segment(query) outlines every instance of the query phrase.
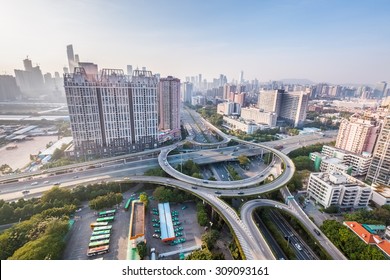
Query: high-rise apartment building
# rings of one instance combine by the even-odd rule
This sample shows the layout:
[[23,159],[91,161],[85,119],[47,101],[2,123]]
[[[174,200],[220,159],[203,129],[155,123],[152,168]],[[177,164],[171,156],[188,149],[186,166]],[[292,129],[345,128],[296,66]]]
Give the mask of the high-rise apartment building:
[[159,82],[158,89],[159,118],[159,130],[171,130],[176,136],[180,136],[180,79],[169,76],[166,78],[161,78]]
[[124,75],[123,70],[111,69],[103,69],[99,75],[88,75],[83,68],[76,67],[74,73],[64,75],[64,84],[70,119],[74,146],[74,156],[78,157],[90,155],[100,155],[105,156],[128,153],[158,147],[158,142],[157,78],[149,71],[143,71],[137,70],[133,71],[133,76]]
[[379,130],[379,126],[375,120],[371,118],[364,117],[359,115],[352,115],[349,120],[344,119],[340,125],[335,147],[359,154],[362,154],[363,152],[372,153],[375,145]]
[[23,62],[25,70],[14,70],[16,82],[19,87],[21,92],[28,96],[32,97],[36,97],[40,95],[46,94],[44,86],[44,81],[42,73],[39,66],[33,67],[30,59],[26,58]]
[[235,93],[237,91],[237,87],[236,85],[226,84],[223,87],[223,98],[224,100],[235,101],[233,100],[229,100],[230,96],[230,93]]
[[385,119],[378,138],[376,143],[374,152],[370,167],[367,174],[366,180],[370,182],[383,184],[389,186],[390,186],[390,115],[385,118]]
[[19,88],[17,85],[15,77],[14,77],[10,75],[0,75],[0,101],[10,101],[15,100],[21,97],[21,93]]
[[127,75],[132,76],[133,69],[132,65],[127,65]]

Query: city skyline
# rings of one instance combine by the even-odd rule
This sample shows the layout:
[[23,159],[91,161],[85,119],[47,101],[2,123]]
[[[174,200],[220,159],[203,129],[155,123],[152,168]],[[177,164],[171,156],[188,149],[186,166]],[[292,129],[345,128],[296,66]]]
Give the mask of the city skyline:
[[[31,2],[23,0],[3,3],[0,13],[3,23],[0,28],[4,40],[0,48],[0,72],[14,75],[14,69],[22,69],[22,60],[28,56],[40,65],[43,73],[57,71],[62,73],[62,68],[67,65],[66,46],[72,43],[83,62],[94,62],[101,68],[114,68],[125,69],[128,64],[140,69],[144,67],[164,76],[171,75],[182,78],[202,74],[203,78],[210,80],[222,73],[228,76],[228,81],[240,79],[240,70],[245,80],[258,79],[262,81],[288,79],[308,79],[314,82],[326,82],[338,84],[375,84],[380,81],[389,79],[386,67],[390,62],[389,18],[388,14],[390,3],[383,1],[355,1],[353,5],[336,1],[297,1],[293,4],[289,1],[222,1],[213,1],[205,6],[193,1],[138,2],[117,1],[113,3],[101,1],[79,1],[53,2],[42,0]],[[166,52],[174,55],[165,56]]]

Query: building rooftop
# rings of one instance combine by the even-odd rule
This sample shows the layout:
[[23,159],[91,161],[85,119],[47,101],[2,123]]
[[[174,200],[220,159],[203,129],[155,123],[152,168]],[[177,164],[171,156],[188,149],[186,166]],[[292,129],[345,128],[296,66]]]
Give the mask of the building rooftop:
[[73,141],[73,137],[63,137],[63,138],[54,143],[54,144],[42,152],[39,154],[43,156],[52,155],[57,148],[60,149],[61,149],[62,145],[67,145]]
[[359,238],[363,240],[366,244],[375,245],[381,250],[389,257],[390,257],[390,242],[381,238],[380,236],[373,234],[372,234],[365,228],[360,224],[354,221],[346,221],[342,223],[346,226],[356,234]]
[[144,203],[139,201],[134,201],[132,204],[131,224],[130,233],[130,239],[136,239],[136,238],[144,236],[144,231],[145,225],[144,220],[145,212],[144,214],[145,208]]
[[373,190],[382,196],[386,198],[390,198],[390,187],[378,184],[375,184],[375,182],[372,186]]
[[362,224],[363,227],[372,234],[377,234],[378,231],[383,231],[387,228],[386,227],[385,225],[376,225]]
[[173,226],[171,213],[169,203],[159,203],[158,206],[160,222],[160,227],[161,233],[160,237],[162,241],[167,241],[172,240],[175,238],[175,234]]

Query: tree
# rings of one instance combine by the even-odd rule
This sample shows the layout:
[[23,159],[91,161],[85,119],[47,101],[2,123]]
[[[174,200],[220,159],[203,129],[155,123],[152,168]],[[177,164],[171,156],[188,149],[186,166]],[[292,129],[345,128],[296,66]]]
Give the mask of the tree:
[[137,250],[141,260],[144,259],[147,254],[147,248],[146,243],[142,241],[143,242],[138,243],[137,246]]
[[239,155],[237,158],[239,162],[240,165],[245,166],[249,164],[249,162],[250,162],[248,157],[244,155]]
[[202,235],[201,239],[204,244],[206,245],[209,250],[211,250],[215,247],[214,246],[220,235],[219,231],[213,229],[209,231]]
[[298,156],[292,159],[296,168],[296,170],[305,170],[314,171],[314,162],[307,156]]
[[206,248],[203,249],[194,251],[189,255],[186,258],[186,260],[213,260],[213,256],[211,252]]
[[146,208],[148,207],[149,199],[148,195],[144,192],[141,193],[139,198],[141,202],[143,202]]

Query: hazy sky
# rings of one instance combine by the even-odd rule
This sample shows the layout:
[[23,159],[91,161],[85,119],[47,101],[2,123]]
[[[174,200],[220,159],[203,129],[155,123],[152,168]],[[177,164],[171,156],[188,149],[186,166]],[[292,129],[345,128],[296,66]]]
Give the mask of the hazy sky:
[[249,80],[257,77],[260,81],[275,80],[286,78],[306,78],[318,82],[325,81],[333,83],[375,83],[382,80],[390,81],[390,1],[386,0],[336,0],[259,0],[255,1],[233,0],[207,0],[203,1],[183,0],[128,1],[72,0],[0,0],[0,73],[14,74],[13,69],[23,69],[22,61],[27,55],[40,66],[43,73],[58,71],[62,74],[62,67],[67,66],[66,45],[73,44],[74,52],[80,55],[80,60],[97,63],[100,68],[126,68],[127,63],[139,68],[145,66],[154,72],[181,78],[202,73],[204,78],[211,79],[222,73],[227,75],[229,81],[233,78],[237,80],[240,70],[244,70],[244,78]]

